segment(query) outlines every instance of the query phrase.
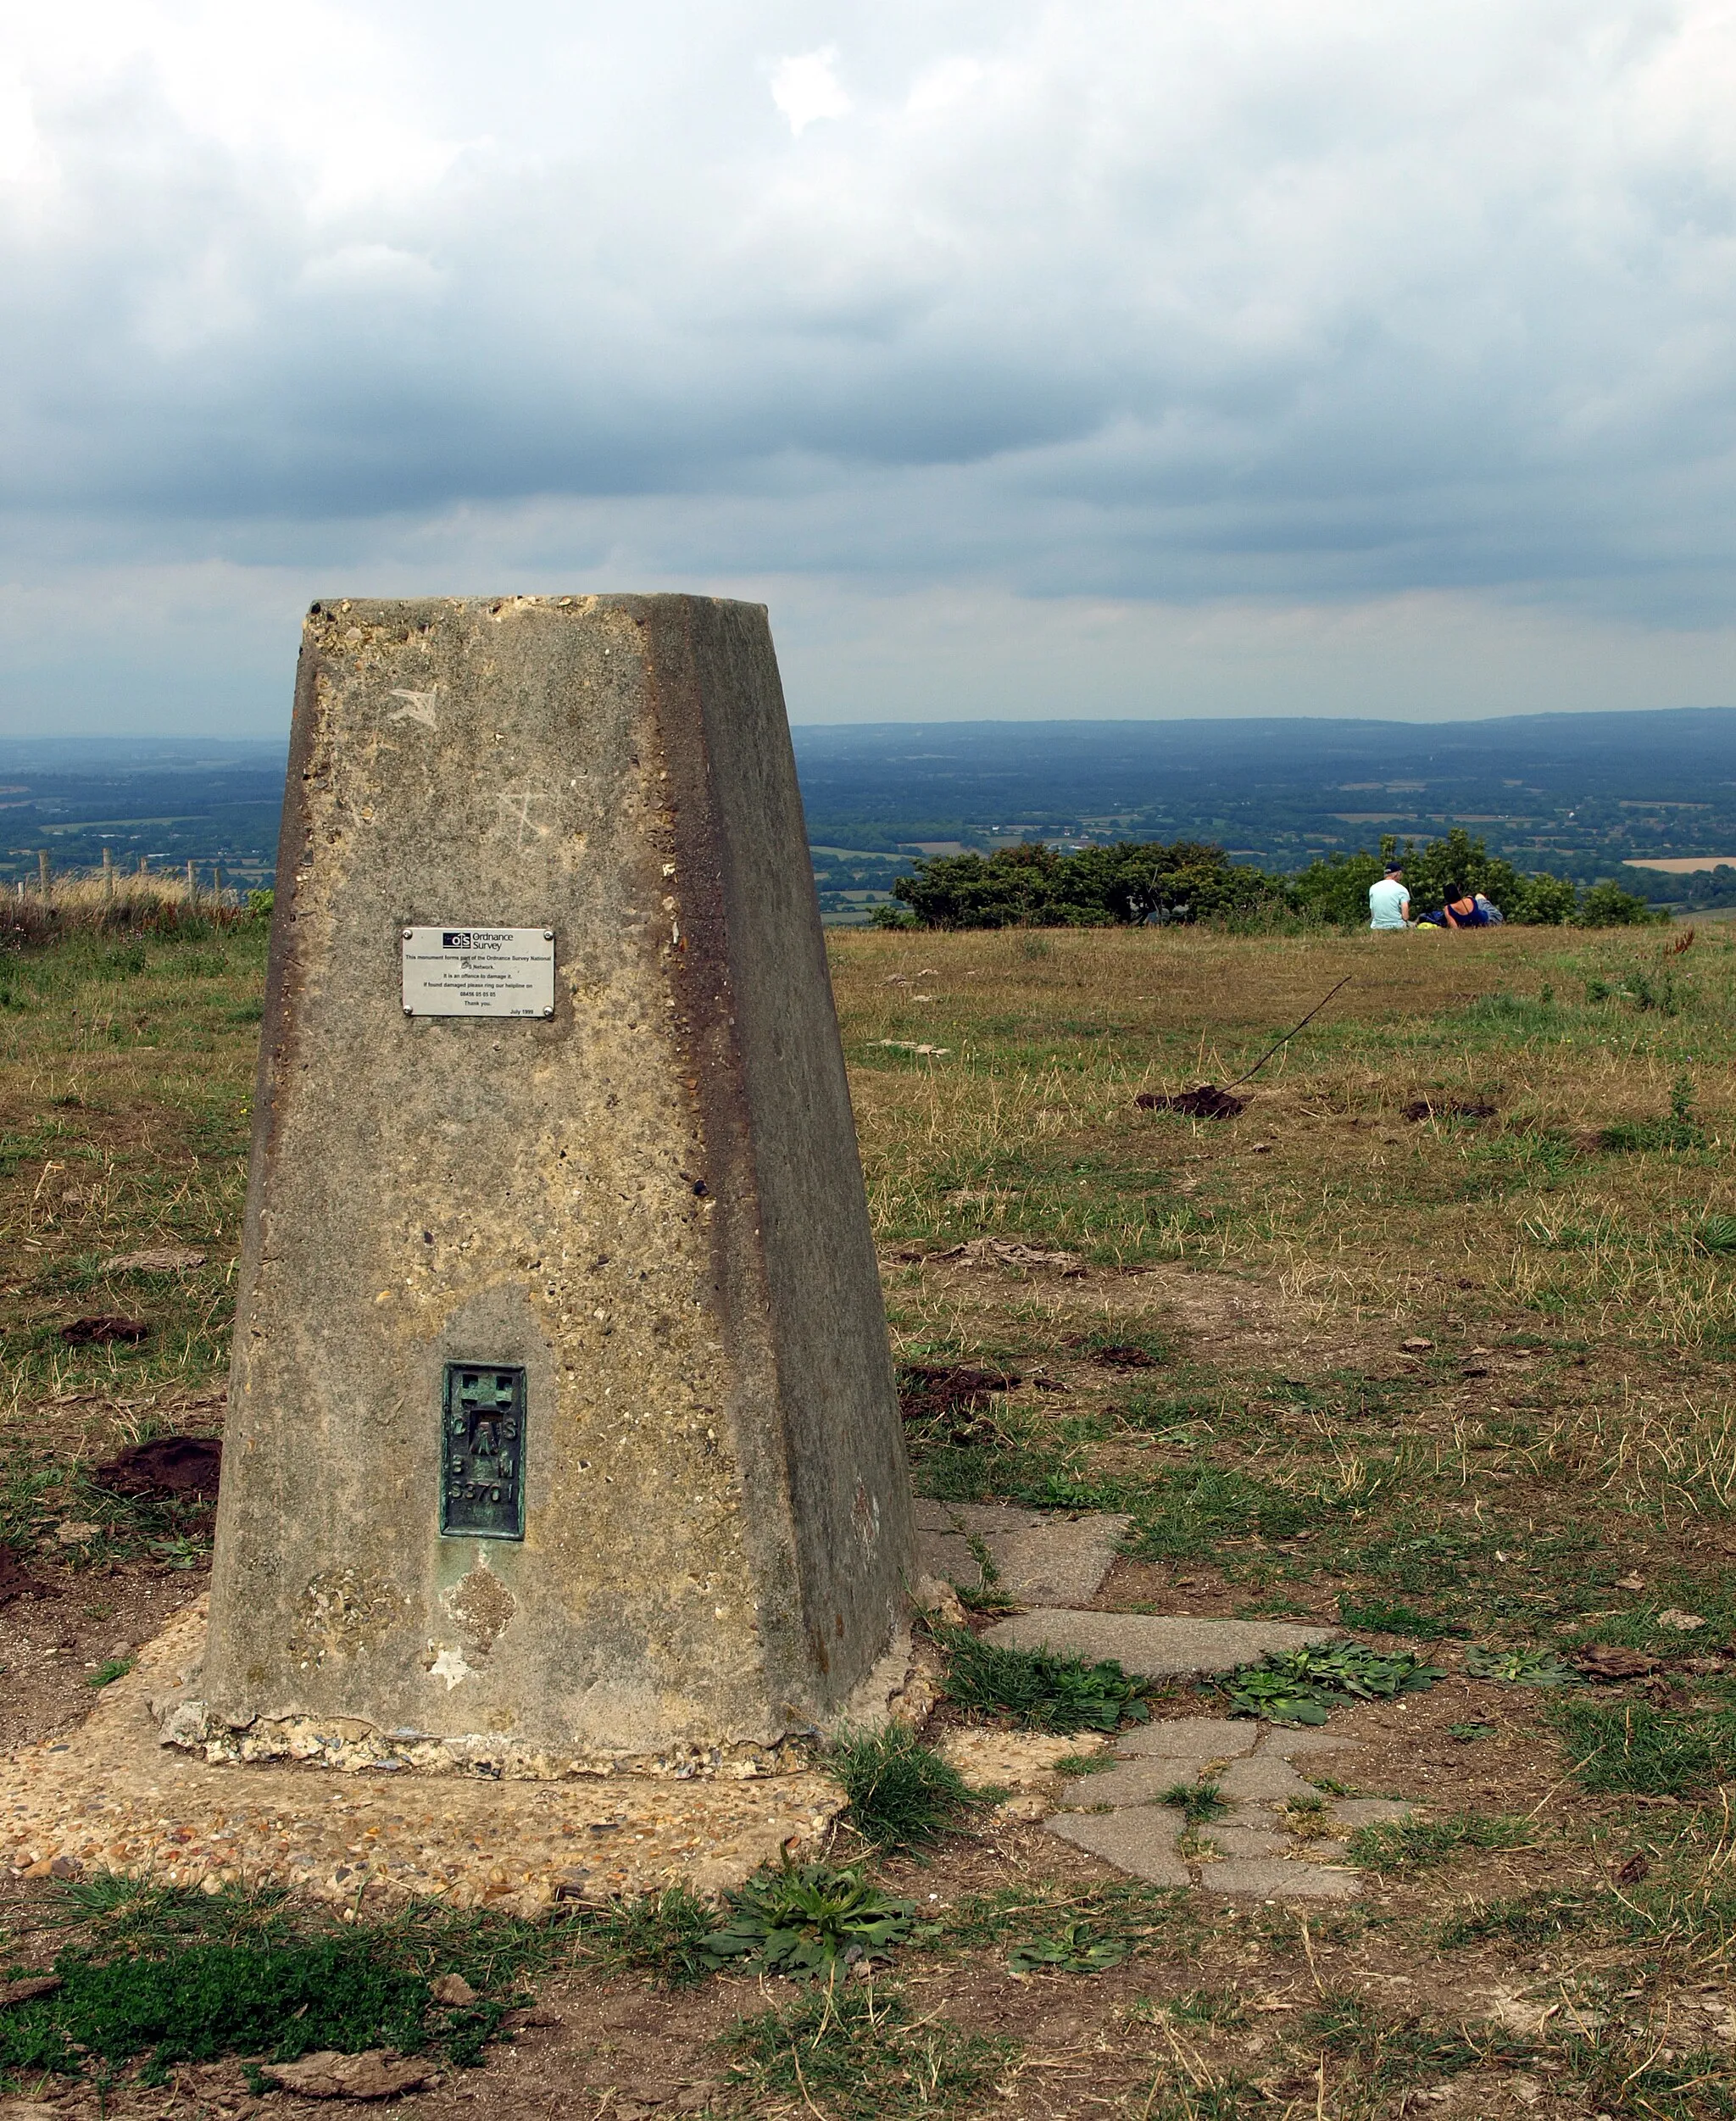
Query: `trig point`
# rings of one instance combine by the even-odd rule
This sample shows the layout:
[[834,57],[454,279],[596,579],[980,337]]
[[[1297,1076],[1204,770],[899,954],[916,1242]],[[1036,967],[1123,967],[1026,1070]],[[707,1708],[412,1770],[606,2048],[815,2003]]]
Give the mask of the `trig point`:
[[762,607],[678,595],[317,604],[305,626],[279,866],[207,1657],[181,1734],[245,1757],[331,1753],[334,1734],[367,1757],[535,1774],[613,1764],[741,1767],[836,1715],[893,1643],[912,1562],[910,1509],[871,1236],[777,671]]

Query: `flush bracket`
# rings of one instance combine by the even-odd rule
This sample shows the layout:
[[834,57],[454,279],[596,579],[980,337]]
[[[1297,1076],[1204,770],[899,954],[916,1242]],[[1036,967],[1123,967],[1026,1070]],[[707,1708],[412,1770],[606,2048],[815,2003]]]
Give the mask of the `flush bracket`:
[[524,1536],[524,1454],[527,1411],[526,1372],[522,1367],[474,1361],[451,1361],[445,1364],[441,1421],[440,1533],[444,1536],[522,1539]]

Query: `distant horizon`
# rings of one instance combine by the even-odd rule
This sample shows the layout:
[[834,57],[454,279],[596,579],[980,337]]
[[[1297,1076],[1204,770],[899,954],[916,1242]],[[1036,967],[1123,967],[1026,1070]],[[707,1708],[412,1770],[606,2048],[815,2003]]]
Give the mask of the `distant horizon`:
[[[1736,704],[1689,706],[1565,708],[1460,715],[1450,720],[1399,714],[1237,713],[1169,715],[1002,715],[864,717],[854,721],[789,721],[792,733],[843,736],[851,732],[912,732],[943,729],[982,730],[997,727],[1088,731],[1118,728],[1271,725],[1279,727],[1341,726],[1365,731],[1383,726],[1409,731],[1431,729],[1448,736],[1455,730],[1494,725],[1550,724],[1581,721],[1609,724],[1665,716],[1705,717],[1736,715]],[[171,751],[182,755],[206,751],[284,752],[290,734],[287,719],[281,737],[144,732],[131,733],[0,733],[0,758],[13,751],[50,752],[94,749]]]

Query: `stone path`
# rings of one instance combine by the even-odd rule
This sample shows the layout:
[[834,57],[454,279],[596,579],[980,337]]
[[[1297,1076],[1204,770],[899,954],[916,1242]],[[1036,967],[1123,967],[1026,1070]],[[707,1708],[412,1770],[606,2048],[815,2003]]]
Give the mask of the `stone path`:
[[986,1640],[1011,1648],[1047,1648],[1078,1656],[1091,1662],[1112,1658],[1131,1673],[1144,1677],[1170,1677],[1226,1671],[1257,1660],[1267,1652],[1326,1643],[1343,1632],[1333,1627],[1303,1628],[1288,1623],[1040,1609],[1018,1614],[985,1630]]
[[[1265,1897],[1344,1898],[1358,1892],[1359,1873],[1342,1863],[1343,1836],[1360,1825],[1409,1817],[1412,1807],[1402,1802],[1326,1796],[1294,1764],[1355,1748],[1326,1732],[1283,1729],[1243,1719],[1188,1718],[1150,1723],[1121,1734],[1110,1756],[1118,1764],[1066,1783],[1048,1830],[1150,1883]],[[1228,1812],[1210,1823],[1190,1828],[1182,1810],[1160,1800],[1174,1785],[1215,1782]]]
[[1075,1517],[992,1505],[954,1504],[918,1500],[915,1507],[919,1567],[923,1572],[970,1592],[982,1587],[982,1562],[971,1543],[980,1540],[998,1573],[994,1589],[1016,1602],[1048,1608],[1088,1606],[1107,1576],[1130,1518],[1098,1512]]
[[[1410,1806],[1385,1800],[1327,1798],[1294,1763],[1355,1748],[1328,1732],[1287,1730],[1249,1719],[1188,1718],[1155,1722],[1120,1734],[1110,1756],[1117,1764],[1066,1783],[1048,1828],[1059,1836],[1151,1883],[1261,1896],[1347,1897],[1359,1890],[1359,1874],[1342,1862],[1344,1837],[1359,1825],[1410,1816]],[[1093,1662],[1112,1658],[1130,1673],[1154,1678],[1223,1672],[1275,1651],[1326,1642],[1340,1631],[1281,1623],[1079,1611],[1060,1606],[1015,1615],[986,1630],[986,1639],[1012,1648],[1049,1648]],[[1175,1784],[1214,1782],[1227,1811],[1208,1824],[1190,1827],[1182,1810],[1160,1800]]]

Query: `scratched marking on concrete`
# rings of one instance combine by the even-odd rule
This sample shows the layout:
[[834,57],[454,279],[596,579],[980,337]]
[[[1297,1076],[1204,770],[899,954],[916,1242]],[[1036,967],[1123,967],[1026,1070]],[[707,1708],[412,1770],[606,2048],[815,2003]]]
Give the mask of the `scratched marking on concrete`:
[[535,806],[554,803],[554,794],[547,790],[512,788],[500,792],[498,802],[507,813],[509,821],[517,827],[515,845],[522,849],[526,832],[533,832],[539,838],[547,836],[554,829],[552,825],[539,822],[530,814]]
[[437,727],[436,704],[438,687],[424,693],[403,688],[393,688],[392,697],[403,699],[408,704],[387,715],[388,722],[396,722],[410,720],[431,728]]

